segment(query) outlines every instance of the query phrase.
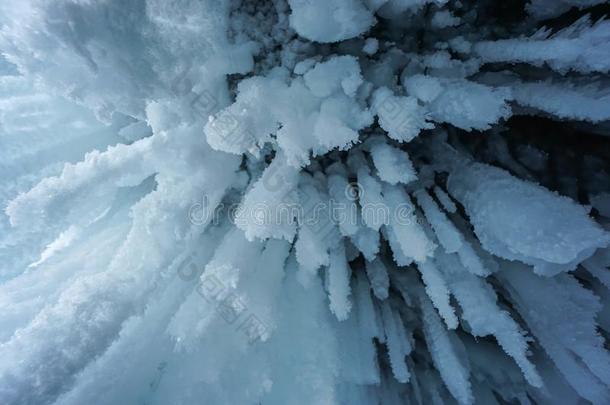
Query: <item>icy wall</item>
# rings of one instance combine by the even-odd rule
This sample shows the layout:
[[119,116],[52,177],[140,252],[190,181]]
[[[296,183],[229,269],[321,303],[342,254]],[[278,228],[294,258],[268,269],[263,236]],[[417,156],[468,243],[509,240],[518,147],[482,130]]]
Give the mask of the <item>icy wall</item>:
[[0,404],[143,404],[308,404],[610,404],[610,272],[610,27],[608,3],[598,0],[52,0],[4,0],[0,2],[0,314]]

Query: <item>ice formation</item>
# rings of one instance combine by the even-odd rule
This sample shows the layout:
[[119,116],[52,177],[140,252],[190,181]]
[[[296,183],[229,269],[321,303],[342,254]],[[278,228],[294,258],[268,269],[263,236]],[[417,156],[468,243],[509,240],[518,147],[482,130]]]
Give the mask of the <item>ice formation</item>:
[[606,0],[471,1],[464,0],[7,0],[0,2],[0,348],[0,404],[160,404],[555,404],[610,403],[610,162],[610,25]]

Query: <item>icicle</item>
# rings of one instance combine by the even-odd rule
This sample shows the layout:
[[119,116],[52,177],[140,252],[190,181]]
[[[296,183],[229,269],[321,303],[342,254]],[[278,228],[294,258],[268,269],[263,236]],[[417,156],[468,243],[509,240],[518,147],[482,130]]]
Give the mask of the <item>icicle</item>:
[[384,341],[384,337],[373,301],[370,294],[370,285],[367,280],[361,272],[356,272],[356,282],[354,295],[355,297],[355,304],[357,309],[359,322],[364,334],[371,339],[374,338]]
[[610,235],[593,222],[584,208],[568,198],[557,195],[538,185],[515,178],[505,171],[494,167],[478,163],[474,163],[453,172],[448,181],[448,189],[465,207],[482,246],[491,253],[510,260],[516,259],[534,265],[534,269],[538,274],[551,275],[574,269],[579,262],[591,256],[597,248],[607,246],[610,242]]
[[425,190],[421,189],[414,193],[418,203],[421,206],[428,221],[434,230],[439,241],[447,253],[456,253],[461,247],[464,242],[462,236],[453,224],[440,210],[434,201]]
[[527,341],[518,325],[507,312],[498,308],[496,295],[493,289],[482,279],[470,274],[464,269],[456,258],[450,255],[438,255],[436,259],[448,282],[450,288],[462,309],[462,318],[466,321],[474,336],[484,336],[493,334],[504,351],[512,357],[519,366],[528,382],[533,386],[540,387],[542,382],[536,368],[527,357],[528,353]]
[[383,300],[388,297],[389,281],[388,273],[386,268],[381,259],[378,258],[370,262],[366,261],[366,272],[369,280],[371,284],[372,289],[375,295],[378,299]]
[[457,208],[455,204],[444,190],[438,186],[434,186],[434,191],[435,195],[442,205],[444,209],[448,212],[454,214],[457,210]]
[[439,372],[448,389],[456,400],[461,404],[472,404],[474,400],[469,379],[469,370],[463,363],[453,346],[458,341],[450,338],[449,332],[446,331],[434,309],[426,297],[421,294],[419,300],[422,313],[426,342],[436,368]]
[[610,21],[601,20],[597,23],[591,26],[589,16],[584,16],[570,27],[558,32],[549,38],[511,39],[492,41],[482,41],[474,45],[474,52],[486,62],[524,62],[539,66],[545,63],[559,72],[564,72],[572,69],[581,73],[600,72],[608,72],[610,68],[610,60],[598,57],[599,53],[608,52],[608,39],[610,35]]
[[404,326],[399,314],[392,309],[388,301],[382,301],[381,310],[386,340],[386,345],[388,349],[390,361],[393,373],[396,380],[402,383],[408,382],[410,377],[410,373],[406,365],[405,358],[412,350],[405,334]]
[[610,273],[607,268],[610,267],[610,252],[609,248],[604,250],[598,250],[597,253],[582,263],[586,270],[603,283],[606,288],[610,289]]
[[305,285],[309,284],[317,269],[329,265],[329,250],[338,246],[341,236],[338,228],[331,219],[328,210],[328,196],[316,189],[313,179],[304,177],[298,193],[299,203],[299,212],[298,216],[299,226],[299,231],[295,246],[297,259],[301,268],[300,279]]
[[417,266],[422,276],[422,278],[426,287],[426,292],[432,301],[447,325],[448,329],[456,329],[458,325],[458,321],[453,308],[450,303],[450,293],[445,281],[432,261],[430,260],[424,262],[418,262]]
[[380,233],[370,228],[360,224],[360,225],[356,234],[351,236],[350,239],[352,242],[364,256],[366,260],[370,261],[374,260],[379,252],[380,244]]
[[[508,288],[511,298],[517,305],[517,309],[534,335],[570,385],[583,397],[596,404],[608,403],[610,396],[610,353],[603,348],[603,341],[596,329],[595,315],[600,309],[599,300],[590,292],[582,287],[572,276],[564,274],[551,278],[544,278],[531,273],[525,266],[515,262],[503,264],[503,269],[498,275]],[[565,322],[569,322],[569,328],[565,326]]]
[[426,122],[427,116],[424,108],[419,105],[414,97],[409,97],[395,96],[390,89],[384,87],[375,91],[373,95],[373,108],[379,119],[380,126],[387,132],[389,137],[400,142],[408,142],[417,136],[422,129],[428,129],[433,128],[433,124]]
[[363,221],[367,226],[377,232],[381,226],[389,223],[389,213],[383,199],[382,192],[382,184],[369,174],[367,168],[362,168],[358,170],[358,183],[361,188],[359,199]]
[[331,218],[338,226],[343,236],[351,236],[356,234],[359,228],[358,226],[359,214],[357,205],[354,198],[348,198],[350,190],[350,186],[346,177],[339,174],[331,174],[328,178],[328,191],[331,198],[330,202]]
[[384,142],[379,142],[371,145],[371,153],[378,175],[381,180],[393,185],[398,183],[407,184],[418,178],[407,153]]
[[408,196],[405,191],[398,187],[384,184],[383,187],[384,200],[390,212],[390,228],[395,234],[397,242],[405,256],[416,261],[422,262],[432,255],[436,246],[433,242],[429,240],[421,227],[417,222],[417,218],[414,214],[414,208]]
[[350,280],[351,274],[351,270],[345,256],[345,249],[342,241],[337,248],[331,250],[329,267],[328,268],[328,285],[330,304],[330,310],[334,313],[338,320],[342,321],[348,318],[352,305],[349,297],[351,294]]
[[298,172],[294,169],[289,167],[282,156],[277,156],[264,172],[261,177],[248,192],[245,196],[236,214],[235,220],[236,226],[243,230],[249,239],[274,237],[281,238],[291,241],[294,237],[296,230],[296,225],[294,207],[298,200],[296,190],[298,179]]

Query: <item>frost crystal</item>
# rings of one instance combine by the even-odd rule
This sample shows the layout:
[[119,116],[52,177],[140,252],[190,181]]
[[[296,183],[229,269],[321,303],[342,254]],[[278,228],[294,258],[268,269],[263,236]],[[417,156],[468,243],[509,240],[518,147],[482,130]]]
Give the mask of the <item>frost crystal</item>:
[[599,0],[458,1],[436,0],[7,0],[0,2],[0,350],[0,405],[165,404],[559,404],[610,404],[610,138],[610,29],[608,2]]

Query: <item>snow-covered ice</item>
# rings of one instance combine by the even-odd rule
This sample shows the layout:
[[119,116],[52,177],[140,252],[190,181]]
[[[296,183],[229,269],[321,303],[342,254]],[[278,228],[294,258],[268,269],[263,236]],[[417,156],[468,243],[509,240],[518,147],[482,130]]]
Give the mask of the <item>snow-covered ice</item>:
[[607,0],[529,0],[525,2],[421,0],[3,0],[0,5],[0,405],[333,404],[610,404],[610,143],[610,26]]

